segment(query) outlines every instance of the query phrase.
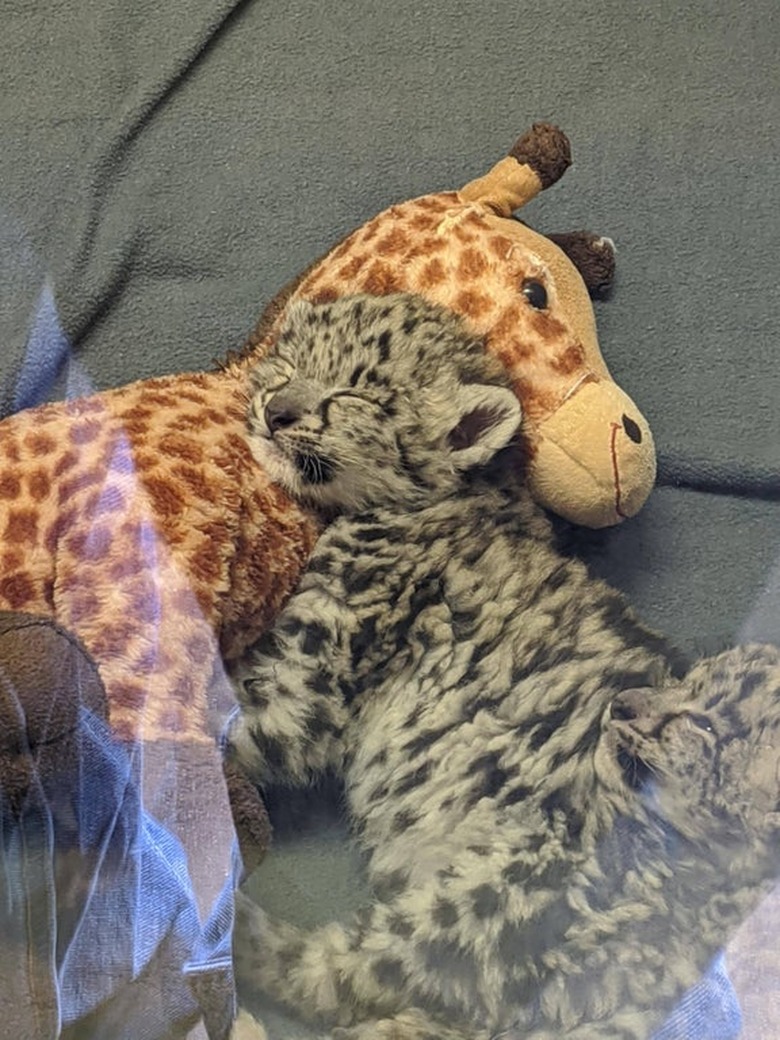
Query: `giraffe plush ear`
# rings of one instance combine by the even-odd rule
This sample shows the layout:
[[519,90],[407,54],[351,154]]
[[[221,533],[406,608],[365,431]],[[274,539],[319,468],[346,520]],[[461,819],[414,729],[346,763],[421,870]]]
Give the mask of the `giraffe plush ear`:
[[581,275],[590,295],[596,297],[604,296],[612,286],[615,270],[615,246],[611,239],[586,231],[573,231],[575,232],[549,234],[545,236],[555,243],[570,259]]
[[569,141],[559,128],[547,123],[537,123],[515,143],[508,156],[501,160],[484,176],[468,183],[458,193],[466,202],[480,202],[489,207],[500,216],[509,217],[543,190],[555,183],[572,163]]
[[521,421],[521,409],[517,397],[507,388],[493,385],[467,384],[459,387],[454,401],[459,415],[457,421],[447,434],[447,442],[452,452],[452,461],[457,469],[462,470],[485,464],[500,450],[505,447],[519,429]]

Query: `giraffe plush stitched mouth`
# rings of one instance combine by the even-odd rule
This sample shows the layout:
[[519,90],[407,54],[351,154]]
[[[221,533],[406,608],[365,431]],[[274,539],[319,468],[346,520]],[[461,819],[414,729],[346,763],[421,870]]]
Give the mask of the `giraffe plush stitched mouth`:
[[455,191],[431,194],[390,207],[363,225],[305,273],[292,292],[317,303],[360,292],[382,295],[400,291],[417,293],[462,315],[510,371],[524,414],[523,434],[529,486],[537,501],[571,521],[593,527],[609,526],[635,514],[646,501],[655,480],[655,452],[649,425],[633,401],[615,384],[601,355],[589,291],[606,288],[614,269],[614,249],[609,239],[586,233],[544,236],[513,217],[513,213],[563,174],[570,163],[569,143],[560,130],[547,124],[536,124],[488,174]]

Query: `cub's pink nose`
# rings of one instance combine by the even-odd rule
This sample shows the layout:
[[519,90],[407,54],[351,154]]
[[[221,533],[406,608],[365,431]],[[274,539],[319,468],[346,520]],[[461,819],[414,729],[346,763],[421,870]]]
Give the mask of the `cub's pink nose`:
[[301,418],[301,411],[290,399],[285,399],[283,395],[277,395],[266,404],[264,411],[264,418],[271,435],[281,429],[292,425]]
[[651,711],[653,692],[652,688],[635,688],[622,691],[615,696],[610,706],[610,714],[612,719],[623,721],[636,720]]

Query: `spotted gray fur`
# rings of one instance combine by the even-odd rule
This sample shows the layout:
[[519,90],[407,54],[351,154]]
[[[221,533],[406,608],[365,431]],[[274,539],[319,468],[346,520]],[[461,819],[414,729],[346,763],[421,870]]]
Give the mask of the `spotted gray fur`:
[[[235,676],[242,711],[231,734],[233,751],[260,784],[306,785],[328,769],[343,776],[351,822],[365,850],[376,901],[350,925],[334,923],[307,933],[271,917],[239,897],[234,961],[239,978],[309,1017],[337,1026],[340,1037],[388,1040],[554,1040],[645,1040],[760,897],[778,862],[780,660],[774,648],[741,648],[700,663],[676,680],[667,645],[638,621],[621,596],[557,549],[548,523],[503,460],[509,413],[501,411],[469,467],[440,467],[425,456],[453,452],[446,430],[457,428],[469,406],[445,408],[456,400],[463,352],[475,387],[496,386],[495,369],[453,319],[413,299],[349,300],[310,312],[298,326],[311,355],[325,332],[338,347],[293,423],[323,432],[322,403],[350,383],[349,370],[367,364],[394,401],[426,382],[441,410],[413,408],[402,421],[405,454],[421,432],[420,472],[446,473],[446,478],[406,482],[406,465],[387,464],[393,479],[373,482],[366,509],[354,483],[322,501],[348,510],[326,529],[296,594]],[[327,456],[333,470],[370,468],[375,444],[390,445],[397,414],[374,412],[340,448],[339,426],[331,424]],[[258,403],[274,402],[258,376]],[[385,325],[391,332],[384,354],[376,345]],[[435,396],[439,378],[451,389],[448,399]],[[358,463],[353,450],[358,439],[369,454]],[[481,471],[492,457],[501,479]],[[362,350],[355,329],[372,329]]]

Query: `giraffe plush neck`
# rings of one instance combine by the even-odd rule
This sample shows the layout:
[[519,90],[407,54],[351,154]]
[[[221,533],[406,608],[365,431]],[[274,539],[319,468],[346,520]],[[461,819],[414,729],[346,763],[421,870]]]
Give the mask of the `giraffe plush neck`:
[[[603,288],[612,276],[614,254],[610,241],[585,233],[545,237],[513,217],[514,212],[561,176],[570,163],[569,142],[556,127],[537,123],[489,173],[455,191],[432,194],[392,206],[372,219],[339,244],[299,280],[292,294],[318,303],[360,291],[380,295],[401,291],[416,293],[460,313],[509,371],[524,412],[523,432],[528,483],[537,501],[571,521],[593,527],[608,526],[636,513],[645,502],[655,479],[655,454],[651,432],[638,407],[613,381],[600,352],[589,289]],[[260,334],[250,341],[256,352]]]

